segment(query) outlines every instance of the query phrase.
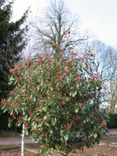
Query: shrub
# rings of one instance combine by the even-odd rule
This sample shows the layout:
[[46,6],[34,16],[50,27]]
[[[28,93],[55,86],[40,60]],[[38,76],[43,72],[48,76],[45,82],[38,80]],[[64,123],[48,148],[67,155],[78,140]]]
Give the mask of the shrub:
[[3,109],[9,111],[13,118],[17,113],[17,120],[19,124],[23,123],[25,127],[31,134],[36,141],[38,141],[41,147],[50,148],[55,148],[64,147],[66,155],[72,150],[77,148],[81,149],[85,146],[90,147],[94,145],[92,144],[98,143],[106,131],[106,116],[104,112],[98,108],[103,97],[101,90],[101,78],[99,74],[95,70],[95,65],[92,54],[86,53],[83,59],[77,59],[70,56],[66,58],[63,57],[59,60],[54,60],[52,56],[48,55],[44,55],[40,56],[37,60],[23,66],[17,67],[10,72],[12,72],[11,79],[11,83],[15,83],[16,87],[14,91],[10,93],[10,97],[6,100],[2,100]]

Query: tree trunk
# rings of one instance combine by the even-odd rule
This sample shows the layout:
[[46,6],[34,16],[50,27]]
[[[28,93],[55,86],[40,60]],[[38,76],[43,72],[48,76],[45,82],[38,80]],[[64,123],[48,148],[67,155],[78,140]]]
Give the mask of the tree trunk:
[[[22,133],[21,146],[21,156],[24,156],[24,142],[25,130],[24,122],[23,121],[22,128]],[[24,115],[24,110],[23,112],[23,117]]]

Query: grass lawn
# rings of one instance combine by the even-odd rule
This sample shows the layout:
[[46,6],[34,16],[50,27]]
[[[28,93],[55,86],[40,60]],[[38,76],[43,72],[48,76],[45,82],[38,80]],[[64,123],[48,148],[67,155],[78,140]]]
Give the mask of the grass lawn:
[[0,130],[0,137],[12,137],[20,135],[20,134],[17,133],[13,131],[8,131]]

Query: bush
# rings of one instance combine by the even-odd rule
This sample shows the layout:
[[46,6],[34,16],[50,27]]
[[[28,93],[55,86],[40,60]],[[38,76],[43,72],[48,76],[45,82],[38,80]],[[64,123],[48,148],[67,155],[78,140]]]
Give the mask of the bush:
[[10,93],[11,96],[6,100],[2,100],[3,109],[8,111],[16,119],[20,124],[24,124],[26,129],[30,132],[34,139],[40,143],[40,147],[60,149],[62,151],[61,147],[65,148],[66,155],[72,150],[79,149],[83,149],[84,146],[90,147],[94,145],[92,144],[98,143],[106,131],[105,113],[100,110],[99,107],[102,98],[101,87],[101,79],[98,72],[93,71],[95,65],[91,54],[86,54],[83,60],[79,59],[79,60],[71,58],[63,58],[59,61],[53,59],[53,57],[48,57],[45,55],[36,59],[39,61],[30,63],[28,67],[27,63],[23,66],[19,66],[14,69],[12,69],[11,82],[17,85],[13,92]]
[[107,127],[110,128],[117,128],[117,113],[113,113],[115,114],[109,114],[109,122],[107,123]]

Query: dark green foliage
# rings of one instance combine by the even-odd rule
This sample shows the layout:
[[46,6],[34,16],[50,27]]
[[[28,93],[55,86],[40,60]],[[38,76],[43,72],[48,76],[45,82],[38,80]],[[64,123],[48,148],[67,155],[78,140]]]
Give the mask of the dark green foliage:
[[21,127],[16,127],[16,121],[14,120],[13,124],[9,127],[8,125],[10,116],[11,115],[7,113],[9,112],[2,113],[1,111],[0,114],[0,135],[2,131],[7,132],[5,131],[9,132],[7,131],[21,132]]
[[12,6],[13,2],[5,3],[5,0],[0,0],[0,100],[7,97],[9,90],[13,89],[11,88],[10,88],[8,83],[9,79],[9,74],[10,68],[14,67],[14,65],[20,58],[22,49],[25,47],[25,43],[26,43],[24,38],[23,35],[25,33],[26,29],[26,27],[22,28],[22,29],[20,28],[23,23],[25,22],[27,14],[27,10],[20,19],[15,22],[13,22],[11,21],[12,11]]
[[109,121],[107,125],[108,128],[117,128],[117,113],[111,113],[113,114],[109,114],[109,118],[110,116]]

